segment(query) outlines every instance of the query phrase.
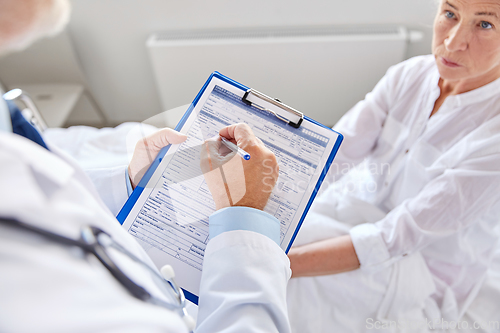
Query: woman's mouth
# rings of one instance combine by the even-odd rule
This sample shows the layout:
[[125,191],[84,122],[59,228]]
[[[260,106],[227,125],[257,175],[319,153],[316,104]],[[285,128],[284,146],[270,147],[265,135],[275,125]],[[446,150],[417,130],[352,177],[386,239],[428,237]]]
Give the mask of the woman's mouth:
[[440,57],[441,61],[444,65],[448,67],[453,68],[461,67],[461,65],[450,60],[443,57]]

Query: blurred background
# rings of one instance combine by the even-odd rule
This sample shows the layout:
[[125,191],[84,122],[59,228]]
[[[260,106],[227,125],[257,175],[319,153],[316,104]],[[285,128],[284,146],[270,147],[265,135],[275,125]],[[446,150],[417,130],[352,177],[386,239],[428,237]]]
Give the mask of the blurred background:
[[[73,10],[69,27],[59,36],[39,42],[23,52],[9,55],[0,59],[0,80],[3,91],[19,87],[31,95],[50,127],[65,127],[74,125],[113,126],[129,121],[142,121],[164,111],[190,103],[213,71],[218,71],[248,86],[280,100],[330,127],[372,88],[390,66],[410,57],[431,53],[432,25],[436,7],[434,0],[367,0],[347,1],[297,0],[253,1],[227,0],[72,0]],[[174,126],[185,109],[179,107],[168,114],[167,125]]]

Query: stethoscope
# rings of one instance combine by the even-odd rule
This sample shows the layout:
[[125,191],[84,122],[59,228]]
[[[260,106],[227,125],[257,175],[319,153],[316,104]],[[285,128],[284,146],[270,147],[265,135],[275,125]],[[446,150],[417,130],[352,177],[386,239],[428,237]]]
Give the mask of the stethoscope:
[[[117,243],[105,232],[98,228],[90,226],[82,227],[80,235],[80,239],[77,240],[63,236],[41,228],[12,219],[0,218],[0,223],[9,226],[14,227],[37,234],[62,245],[79,247],[84,253],[94,255],[118,282],[129,291],[131,295],[138,299],[167,309],[176,312],[180,315],[190,332],[194,331],[195,321],[188,313],[186,307],[186,300],[183,292],[176,282],[173,268],[169,265],[165,266],[160,270],[162,276],[148,265]],[[119,268],[111,257],[108,252],[107,248],[111,248],[120,252],[128,257],[148,270],[159,283],[158,287],[173,300],[173,303],[166,302],[153,296],[145,289],[133,281]]]

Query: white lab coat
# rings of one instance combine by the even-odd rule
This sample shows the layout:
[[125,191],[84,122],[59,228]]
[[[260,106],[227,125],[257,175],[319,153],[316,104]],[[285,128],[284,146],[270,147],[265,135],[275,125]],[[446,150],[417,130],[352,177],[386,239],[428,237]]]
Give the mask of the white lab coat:
[[[295,279],[290,282],[288,294],[292,329],[297,332],[359,332],[371,329],[367,319],[378,320],[458,320],[465,312],[477,293],[490,264],[492,255],[499,238],[495,230],[500,218],[500,79],[473,91],[447,98],[438,113],[428,118],[440,93],[438,82],[440,77],[433,56],[424,56],[411,59],[391,68],[370,94],[345,115],[334,128],[346,137],[328,177],[337,182],[326,189],[314,204],[298,236],[296,245],[349,233],[361,264],[361,269],[353,272],[324,277]],[[314,315],[318,317],[313,324],[303,325],[304,319]]]
[[[91,257],[83,257],[79,250],[67,248],[26,232],[0,225],[0,332],[186,332],[187,328],[176,313],[137,300],[121,287],[103,266]],[[112,238],[147,263],[154,266],[139,244],[119,224],[99,197],[91,182],[78,166],[51,146],[52,153],[21,137],[8,133],[0,133],[0,215],[17,219],[70,237],[79,238],[79,228],[84,225],[98,226],[110,234]],[[265,236],[247,231],[234,231],[221,234],[209,242],[206,252],[201,287],[197,332],[288,332],[289,328],[285,298],[286,286],[290,273],[288,258],[276,244]],[[154,295],[157,290],[149,275],[139,268],[128,273]]]

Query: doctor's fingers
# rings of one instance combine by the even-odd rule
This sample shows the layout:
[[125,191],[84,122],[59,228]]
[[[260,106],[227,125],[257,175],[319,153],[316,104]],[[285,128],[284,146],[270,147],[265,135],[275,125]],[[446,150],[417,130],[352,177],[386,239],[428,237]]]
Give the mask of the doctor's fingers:
[[247,124],[241,123],[237,124],[233,124],[224,128],[219,131],[219,135],[224,137],[230,140],[235,142],[241,149],[246,149],[252,146],[258,145],[262,143],[254,134],[250,127]]
[[179,144],[183,142],[187,139],[186,135],[169,128],[165,128],[160,130],[153,134],[146,137],[142,140],[138,142],[138,145],[142,145],[146,148],[153,151],[159,151],[164,147],[170,144]]
[[219,131],[219,135],[224,137],[236,143],[238,147],[243,149],[251,155],[253,160],[264,161],[271,161],[277,166],[274,155],[264,144],[258,137],[256,137],[252,130],[248,125],[243,123],[239,123],[225,127]]
[[203,173],[211,171],[220,167],[226,163],[234,157],[235,153],[231,152],[225,155],[221,154],[222,142],[220,138],[214,138],[205,141],[201,148],[200,161],[200,166]]

